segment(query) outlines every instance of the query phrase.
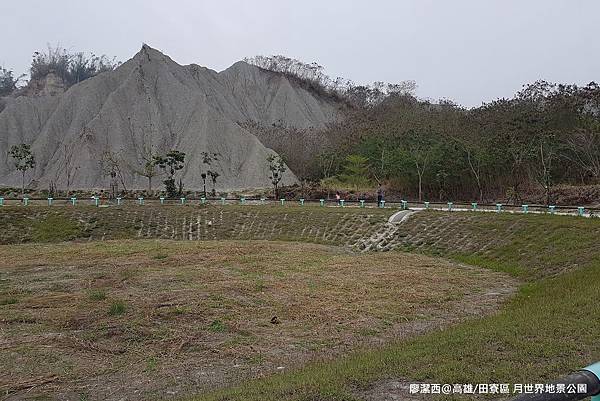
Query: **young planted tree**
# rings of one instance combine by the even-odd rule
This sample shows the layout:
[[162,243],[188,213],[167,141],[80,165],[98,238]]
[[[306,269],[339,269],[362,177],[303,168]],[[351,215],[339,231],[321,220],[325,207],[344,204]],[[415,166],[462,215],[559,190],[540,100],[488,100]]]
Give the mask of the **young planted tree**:
[[13,145],[10,149],[9,154],[14,160],[15,168],[22,173],[22,183],[21,190],[23,196],[25,192],[25,175],[28,170],[35,167],[36,163],[34,155],[31,151],[30,145],[26,144],[22,144],[18,145]]
[[536,177],[538,181],[544,189],[545,199],[546,205],[550,205],[552,200],[552,191],[553,177],[552,175],[553,165],[558,156],[558,149],[554,135],[550,134],[540,135],[538,141],[537,158],[537,165],[535,166],[537,171]]
[[211,178],[212,186],[212,196],[216,196],[216,184],[217,180],[220,175],[218,172],[212,170],[208,170],[207,173],[210,178]]
[[78,170],[79,170],[79,166],[75,164],[75,147],[71,145],[67,144],[62,144],[61,165],[58,171],[57,181],[60,176],[64,174],[65,190],[67,196],[69,195],[73,182]]
[[137,165],[130,165],[129,168],[133,173],[138,175],[147,179],[147,189],[149,195],[152,191],[152,181],[153,177],[157,176],[158,172],[156,168],[157,164],[155,158],[155,154],[151,147],[145,147],[142,154],[140,159]]
[[274,196],[277,200],[279,196],[279,183],[281,182],[284,173],[287,169],[285,162],[281,156],[272,154],[267,157],[267,161],[269,164],[270,175],[270,179],[274,188]]
[[165,156],[157,155],[154,156],[154,164],[158,166],[165,171],[167,175],[167,179],[163,181],[168,197],[175,197],[181,194],[183,190],[183,185],[180,179],[179,184],[179,194],[178,192],[175,179],[175,173],[184,168],[185,153],[177,150],[171,150]]
[[[213,186],[212,191],[212,195],[215,196],[216,194],[216,186],[217,178],[221,175],[216,171],[216,167],[214,168],[211,167],[214,162],[218,161],[221,156],[221,153],[201,152],[203,163],[206,167],[212,169],[205,171],[207,172],[202,171],[202,177],[204,181],[204,185],[205,187],[205,181],[207,176],[210,177]],[[204,196],[206,196],[206,189],[204,188]]]
[[101,156],[100,164],[103,175],[109,177],[110,181],[110,195],[112,198],[116,197],[119,190],[119,181],[121,184],[124,191],[126,191],[125,176],[124,176],[122,167],[123,163],[121,156],[118,152],[109,151],[105,151]]
[[418,197],[420,203],[423,199],[423,180],[425,175],[430,167],[433,154],[435,150],[430,131],[429,133],[420,129],[415,129],[408,135],[406,147],[407,152],[406,154],[413,165],[417,174],[418,180]]

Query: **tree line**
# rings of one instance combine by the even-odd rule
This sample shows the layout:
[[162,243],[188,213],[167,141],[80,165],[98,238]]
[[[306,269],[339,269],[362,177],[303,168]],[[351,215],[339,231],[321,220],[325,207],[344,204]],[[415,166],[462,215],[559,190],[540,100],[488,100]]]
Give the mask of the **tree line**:
[[377,107],[357,109],[346,119],[323,132],[325,147],[309,161],[311,174],[306,179],[332,184],[359,183],[363,186],[382,184],[414,199],[427,200],[477,199],[481,201],[499,199],[517,203],[522,201],[523,191],[532,188],[542,192],[545,203],[553,203],[553,189],[556,184],[600,184],[600,87],[593,82],[585,86],[555,84],[541,81],[524,86],[512,99],[500,99],[472,109],[466,109],[449,101],[435,103],[419,100],[412,96],[389,96]]
[[521,202],[525,191],[539,193],[545,204],[554,203],[553,189],[557,184],[580,185],[600,183],[600,87],[593,82],[583,86],[550,83],[542,80],[526,85],[510,99],[501,98],[470,110],[446,99],[436,103],[416,98],[414,92],[416,85],[411,80],[396,84],[375,83],[371,85],[357,85],[343,78],[331,79],[317,63],[306,63],[283,56],[257,56],[245,60],[263,69],[283,74],[308,88],[343,101],[347,106],[345,119],[324,129],[300,129],[277,123],[267,126],[252,121],[241,125],[254,133],[264,144],[286,157],[286,161],[302,182],[309,182],[329,188],[349,189],[358,192],[371,190],[379,184],[406,197],[422,200],[476,199],[480,201],[503,200],[513,203]]

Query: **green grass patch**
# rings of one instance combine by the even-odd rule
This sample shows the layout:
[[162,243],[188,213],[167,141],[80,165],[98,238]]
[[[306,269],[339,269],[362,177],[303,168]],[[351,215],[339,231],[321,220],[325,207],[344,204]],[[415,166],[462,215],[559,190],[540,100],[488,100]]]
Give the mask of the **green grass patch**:
[[470,265],[483,267],[495,271],[507,273],[515,277],[522,277],[526,276],[526,269],[516,264],[507,261],[494,259],[489,259],[477,254],[467,254],[456,253],[449,255],[449,258],[458,262]]
[[58,214],[49,214],[44,219],[32,222],[31,224],[32,232],[31,236],[33,241],[38,242],[58,242],[71,240],[77,238],[81,231],[77,223],[69,218]]
[[101,301],[106,299],[106,294],[105,290],[101,289],[96,289],[88,291],[88,298],[93,301]]
[[210,331],[215,332],[224,332],[226,331],[226,327],[224,323],[220,320],[217,319],[212,322],[211,323],[208,328]]
[[111,316],[115,316],[123,314],[126,312],[126,306],[124,302],[122,301],[114,301],[110,306],[109,311],[109,315]]

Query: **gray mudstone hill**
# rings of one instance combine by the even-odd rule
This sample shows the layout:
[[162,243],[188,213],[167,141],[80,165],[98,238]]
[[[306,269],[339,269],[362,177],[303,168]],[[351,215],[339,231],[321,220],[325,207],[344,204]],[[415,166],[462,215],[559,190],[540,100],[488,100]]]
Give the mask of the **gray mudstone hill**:
[[[147,187],[147,179],[137,174],[150,150],[157,152],[176,149],[186,152],[186,164],[180,175],[188,189],[202,188],[201,172],[207,170],[202,161],[202,152],[220,153],[221,157],[212,167],[220,173],[217,189],[230,190],[268,187],[270,183],[266,157],[273,151],[265,147],[243,124],[252,121],[263,125],[280,124],[300,128],[319,128],[341,117],[341,105],[307,90],[283,75],[266,71],[241,61],[219,73],[195,64],[183,66],[145,44],[136,55],[113,71],[103,73],[71,87],[65,91],[42,91],[37,94],[2,99],[5,106],[0,113],[0,186],[20,186],[21,177],[8,153],[10,146],[21,143],[30,144],[37,160],[36,169],[27,174],[28,187],[45,189],[51,181],[59,188],[82,189],[105,187],[108,181],[105,168],[107,157],[118,160],[123,182],[128,189],[142,189]],[[298,179],[288,169],[281,184],[293,184]],[[154,177],[155,188],[161,178]]]

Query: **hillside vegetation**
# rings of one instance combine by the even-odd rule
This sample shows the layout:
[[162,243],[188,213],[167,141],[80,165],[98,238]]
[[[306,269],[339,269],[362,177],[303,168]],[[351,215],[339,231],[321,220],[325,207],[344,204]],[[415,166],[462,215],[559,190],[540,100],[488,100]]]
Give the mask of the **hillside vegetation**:
[[[553,187],[560,185],[600,184],[600,87],[594,81],[584,86],[552,83],[540,80],[526,85],[510,99],[499,99],[468,109],[447,99],[437,101],[421,100],[415,96],[415,83],[386,84],[378,81],[372,85],[358,85],[340,78],[332,79],[325,74],[323,67],[315,63],[305,63],[282,56],[258,56],[248,60],[259,67],[291,76],[318,90],[334,95],[350,105],[345,118],[320,130],[305,128],[299,129],[281,124],[255,126],[253,131],[267,145],[285,156],[293,170],[300,179],[317,182],[331,189],[364,190],[381,184],[392,193],[418,200],[500,200],[517,203],[532,192],[537,203],[551,204],[557,201]],[[596,203],[600,200],[597,196],[584,202]]]

